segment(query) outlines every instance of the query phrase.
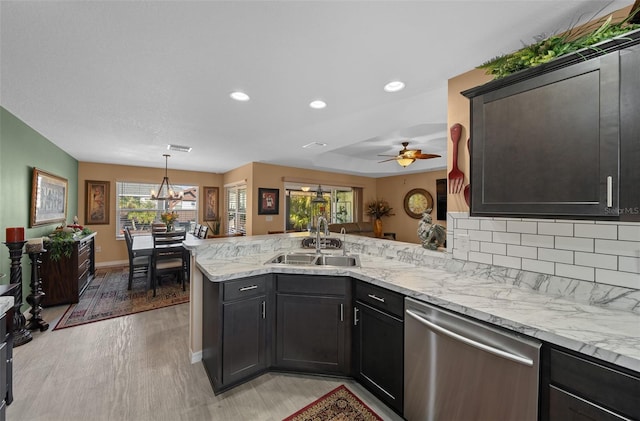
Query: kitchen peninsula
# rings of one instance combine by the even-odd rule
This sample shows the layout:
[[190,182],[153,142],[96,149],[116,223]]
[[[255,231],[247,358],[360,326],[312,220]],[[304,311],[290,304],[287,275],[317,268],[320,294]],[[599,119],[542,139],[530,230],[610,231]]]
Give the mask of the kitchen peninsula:
[[[381,287],[499,327],[570,351],[637,377],[640,372],[640,315],[636,309],[623,309],[592,305],[538,291],[539,274],[523,272],[453,259],[447,254],[424,249],[420,245],[351,236],[344,237],[347,253],[359,255],[361,267],[304,266],[264,263],[282,251],[300,251],[304,233],[285,234],[210,240],[198,240],[186,245],[191,250],[196,270],[192,271],[190,315],[192,362],[202,360],[202,311],[207,302],[202,300],[203,282],[220,283],[247,278],[282,274],[306,276],[311,275],[324,275],[328,277],[345,277]],[[341,253],[341,251],[323,251],[323,253]]]

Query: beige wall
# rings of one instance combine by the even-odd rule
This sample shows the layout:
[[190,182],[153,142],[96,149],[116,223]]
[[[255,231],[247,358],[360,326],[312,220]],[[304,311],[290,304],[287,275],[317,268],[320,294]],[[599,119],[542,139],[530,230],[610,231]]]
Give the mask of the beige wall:
[[[169,178],[173,184],[192,184],[200,187],[207,186],[220,187],[219,212],[223,212],[225,205],[224,186],[236,183],[247,183],[247,208],[251,210],[247,215],[247,235],[260,235],[272,231],[282,230],[285,225],[285,205],[284,186],[286,181],[325,185],[361,187],[365,203],[377,197],[382,197],[390,201],[396,215],[384,220],[386,231],[396,232],[398,240],[417,243],[416,229],[418,220],[410,218],[403,210],[404,194],[414,188],[425,188],[436,200],[435,179],[446,177],[446,170],[382,178],[378,179],[367,177],[259,163],[250,163],[223,174],[174,170],[169,170]],[[159,184],[163,175],[163,169],[80,162],[78,170],[79,189],[78,196],[79,221],[83,226],[85,222],[85,180],[107,181],[111,182],[109,203],[110,225],[90,225],[87,227],[98,233],[96,240],[96,261],[97,265],[121,264],[128,260],[125,243],[116,237],[116,182],[121,181],[153,183]],[[279,215],[258,215],[257,191],[259,187],[280,189]],[[202,220],[202,207],[199,206],[199,220]]]
[[[492,79],[492,76],[486,75],[484,70],[479,69],[475,69],[448,80],[448,127],[452,126],[456,123],[460,123],[463,128],[460,140],[458,146],[458,167],[465,175],[464,185],[469,184],[469,155],[467,147],[467,141],[470,136],[470,101],[459,92],[484,84]],[[455,194],[448,194],[447,205],[449,212],[455,212],[468,211],[469,209],[464,199],[463,192]],[[448,169],[452,169],[453,155],[453,145],[450,134],[448,134],[447,155]]]
[[[417,188],[422,188],[429,192],[433,198],[434,202],[434,207],[431,214],[433,218],[433,222],[446,226],[446,221],[436,221],[437,209],[436,179],[446,178],[447,172],[445,170],[427,172],[380,178],[377,181],[377,198],[387,200],[393,209],[394,216],[382,218],[384,232],[395,232],[397,241],[416,243],[420,242],[417,236],[417,231],[419,220],[411,217],[404,211],[404,197],[411,190]],[[365,204],[376,197],[366,195],[364,197]]]
[[[125,242],[120,239],[116,239],[116,196],[115,192],[116,182],[122,181],[160,184],[164,175],[164,169],[92,163],[86,162],[78,162],[78,199],[79,221],[82,226],[85,222],[85,199],[86,195],[85,180],[110,181],[109,214],[109,225],[88,225],[87,227],[98,233],[96,237],[96,265],[128,262],[128,257]],[[170,170],[168,174],[172,184],[188,184],[197,185],[201,188],[205,186],[218,186],[222,192],[222,175],[210,173],[174,170]],[[202,219],[202,209],[199,205],[199,220]],[[222,210],[223,202],[221,202],[218,209]]]

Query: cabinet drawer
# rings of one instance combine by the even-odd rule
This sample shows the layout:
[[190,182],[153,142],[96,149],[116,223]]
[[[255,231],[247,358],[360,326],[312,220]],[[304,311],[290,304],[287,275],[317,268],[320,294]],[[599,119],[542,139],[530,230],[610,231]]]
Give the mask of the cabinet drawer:
[[6,335],[7,331],[7,321],[6,317],[7,317],[6,313],[0,317],[0,339],[4,339]]
[[7,354],[8,346],[6,342],[2,342],[0,345],[0,371],[2,380],[0,383],[0,399],[4,400],[7,394],[7,389],[8,385],[7,380]]
[[375,308],[403,319],[404,313],[404,297],[403,295],[378,286],[361,282],[357,282],[356,287],[356,300],[366,303]]
[[323,276],[301,275],[277,275],[277,291],[280,292],[304,294],[337,295],[346,296],[348,284],[346,278],[340,277]]
[[238,280],[225,282],[223,286],[223,300],[226,301],[242,298],[247,298],[266,294],[267,281],[267,277],[261,276],[256,277],[246,278]]
[[550,382],[573,394],[590,401],[598,405],[634,419],[640,419],[640,407],[637,400],[640,395],[640,378],[632,376],[622,372],[561,351],[556,349],[550,349]]
[[87,270],[89,266],[89,260],[87,259],[79,259],[78,264],[78,273],[81,273]]
[[587,421],[595,420],[604,421],[620,421],[629,419],[617,415],[607,410],[592,403],[553,386],[550,386],[550,409],[549,420],[569,420],[578,421],[582,420]]
[[85,263],[89,260],[89,249],[87,248],[82,251],[79,251],[78,258],[78,262],[79,266],[80,266]]
[[78,253],[80,254],[84,252],[85,251],[89,252],[88,251],[93,241],[93,239],[90,239],[86,241],[80,241],[78,244]]

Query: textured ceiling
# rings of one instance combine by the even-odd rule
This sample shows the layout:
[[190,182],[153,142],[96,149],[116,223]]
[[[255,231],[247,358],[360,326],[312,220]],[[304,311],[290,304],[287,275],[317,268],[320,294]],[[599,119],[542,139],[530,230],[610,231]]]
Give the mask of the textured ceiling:
[[[254,161],[376,177],[446,168],[446,112],[447,80],[495,56],[513,51],[542,33],[549,34],[629,5],[633,1],[511,1],[227,1],[108,1],[72,2],[0,1],[0,101],[2,106],[80,161],[163,167],[167,143],[192,146],[192,153],[172,152],[168,168],[221,173]],[[405,140],[424,153],[438,153],[444,158],[418,161],[404,170],[394,162],[379,163],[378,154],[396,154]],[[397,93],[384,93],[383,84],[396,79],[404,80],[407,88]],[[228,97],[233,90],[241,90],[252,96],[249,102],[235,102]],[[308,102],[320,98],[329,104],[324,110],[309,109]],[[327,143],[325,147],[301,148],[312,142]]]

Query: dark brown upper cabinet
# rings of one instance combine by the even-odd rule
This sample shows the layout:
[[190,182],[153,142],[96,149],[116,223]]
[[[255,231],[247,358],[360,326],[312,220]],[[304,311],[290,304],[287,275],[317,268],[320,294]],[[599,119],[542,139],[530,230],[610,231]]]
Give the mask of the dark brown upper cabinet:
[[563,57],[554,62],[509,76],[463,92],[471,101],[471,216],[505,216],[551,218],[573,218],[638,220],[640,216],[640,171],[637,164],[640,160],[640,126],[637,116],[640,111],[640,45],[640,30],[632,36],[610,42],[598,49]]

